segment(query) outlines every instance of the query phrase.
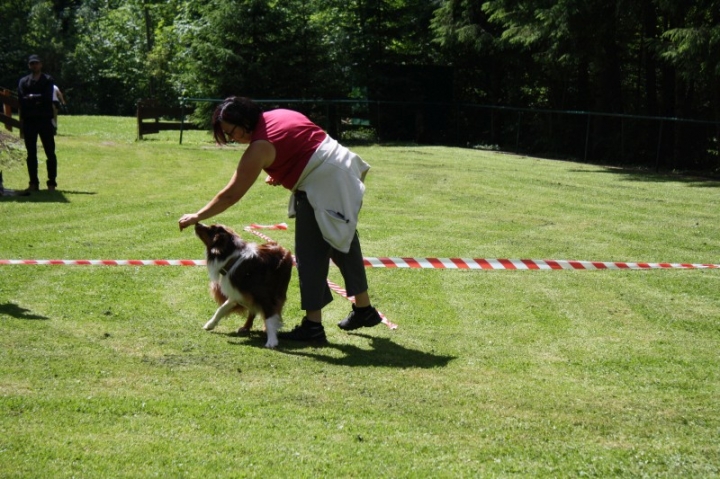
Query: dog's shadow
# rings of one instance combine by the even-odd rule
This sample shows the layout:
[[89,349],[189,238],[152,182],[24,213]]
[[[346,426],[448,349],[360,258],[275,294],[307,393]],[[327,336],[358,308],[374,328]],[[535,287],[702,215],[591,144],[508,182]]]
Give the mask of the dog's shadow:
[[[337,344],[329,343],[324,345],[313,347],[303,344],[298,344],[286,341],[279,344],[277,352],[290,355],[310,358],[330,364],[355,367],[366,367],[370,366],[400,368],[434,368],[447,366],[450,361],[457,358],[452,356],[440,355],[429,352],[411,349],[398,344],[388,338],[371,336],[357,333],[349,333],[354,336],[365,338],[370,342],[370,349],[365,349],[349,344]],[[263,348],[266,340],[265,334],[259,331],[251,331],[250,333],[242,336],[232,333],[226,335],[235,338],[244,338],[246,341],[229,341],[234,345],[250,345]],[[322,354],[331,349],[339,351],[344,355],[339,357],[335,354]]]

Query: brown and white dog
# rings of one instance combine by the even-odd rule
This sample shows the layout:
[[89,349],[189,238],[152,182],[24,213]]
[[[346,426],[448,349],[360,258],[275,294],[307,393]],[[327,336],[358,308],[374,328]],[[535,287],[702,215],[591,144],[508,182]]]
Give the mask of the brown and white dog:
[[209,321],[204,326],[205,331],[214,329],[222,318],[231,312],[248,313],[245,325],[239,329],[238,333],[247,332],[252,326],[253,320],[258,313],[263,316],[267,335],[266,347],[273,348],[278,345],[277,331],[282,327],[282,312],[286,299],[288,286],[291,278],[293,259],[290,252],[276,243],[270,242],[261,245],[246,242],[233,230],[222,225],[205,225],[198,223],[195,227],[195,233],[206,246],[206,257],[211,293],[220,306]]

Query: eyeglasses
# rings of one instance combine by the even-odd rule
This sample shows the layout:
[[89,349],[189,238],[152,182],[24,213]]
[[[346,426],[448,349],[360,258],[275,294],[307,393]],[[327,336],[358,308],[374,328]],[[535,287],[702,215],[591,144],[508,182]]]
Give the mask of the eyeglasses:
[[228,138],[232,138],[232,136],[234,132],[237,127],[237,125],[234,125],[230,132],[224,132],[224,133]]

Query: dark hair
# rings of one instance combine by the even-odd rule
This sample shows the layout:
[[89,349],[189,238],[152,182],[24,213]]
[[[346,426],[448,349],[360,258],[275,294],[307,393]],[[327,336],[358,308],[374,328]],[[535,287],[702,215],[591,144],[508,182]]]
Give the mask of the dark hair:
[[221,104],[216,107],[212,119],[214,139],[219,144],[226,144],[228,139],[222,129],[220,121],[223,121],[243,128],[251,133],[256,127],[262,113],[262,109],[249,98],[236,96],[226,98]]

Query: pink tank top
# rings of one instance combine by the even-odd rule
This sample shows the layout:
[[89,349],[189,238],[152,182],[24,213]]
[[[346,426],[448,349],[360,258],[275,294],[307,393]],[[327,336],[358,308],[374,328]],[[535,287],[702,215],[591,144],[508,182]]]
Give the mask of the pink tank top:
[[282,184],[286,189],[293,189],[310,159],[327,135],[324,131],[299,112],[285,109],[277,109],[263,113],[256,127],[252,133],[251,141],[266,140],[275,146],[276,156],[274,162],[269,167],[265,169],[266,173]]

